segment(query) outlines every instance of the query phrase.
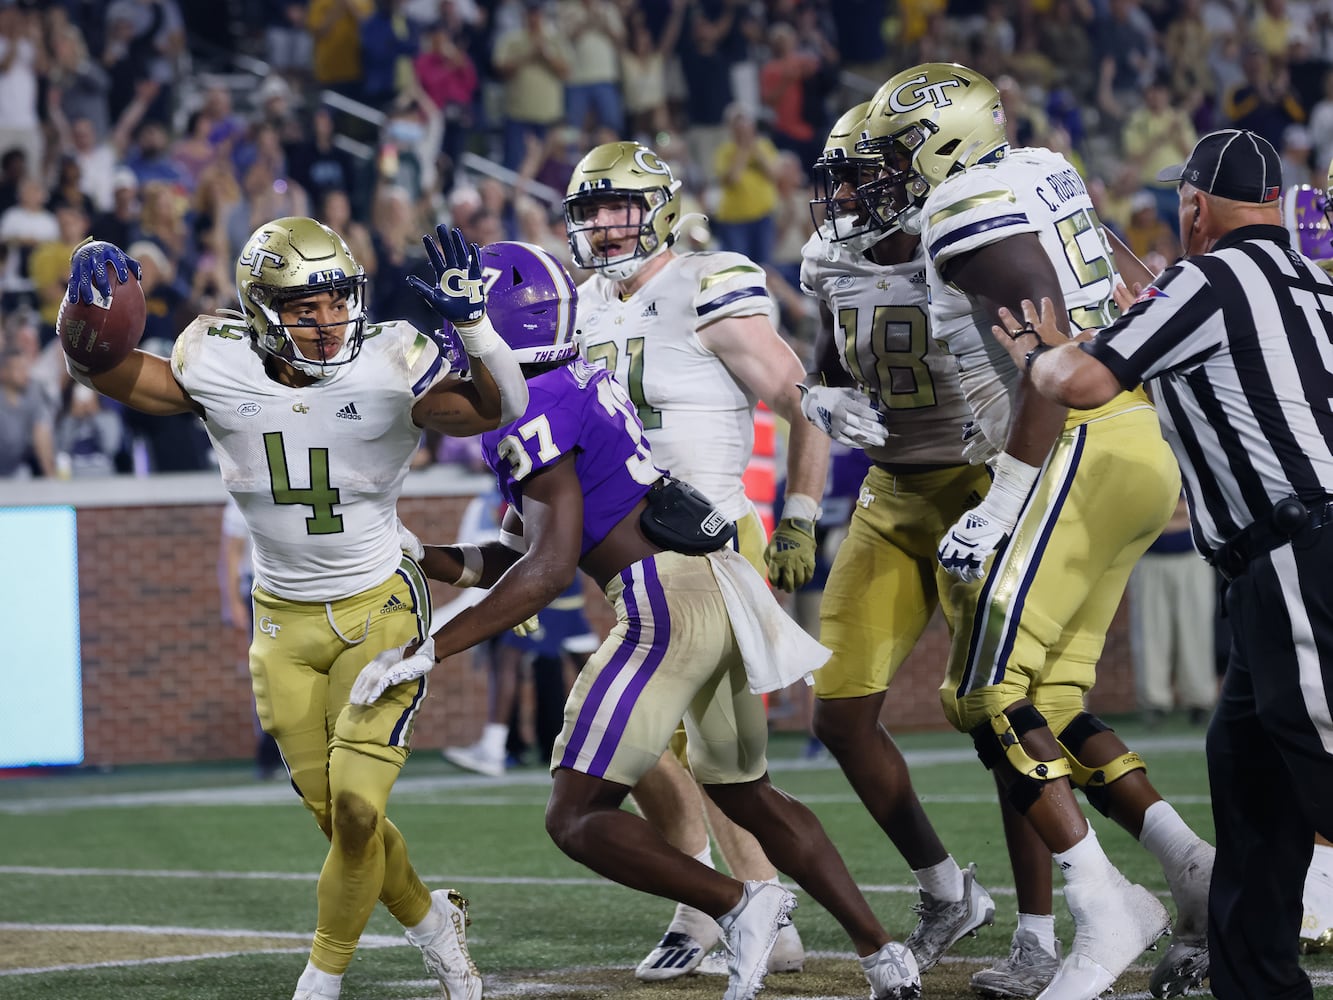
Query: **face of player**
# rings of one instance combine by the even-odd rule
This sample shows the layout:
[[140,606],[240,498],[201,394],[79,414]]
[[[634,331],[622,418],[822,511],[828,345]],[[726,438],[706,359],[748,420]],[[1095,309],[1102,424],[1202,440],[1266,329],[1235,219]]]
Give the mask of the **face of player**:
[[348,298],[340,292],[326,291],[302,298],[287,301],[278,310],[281,320],[297,349],[305,359],[312,361],[327,361],[337,354],[347,336],[349,319]]
[[594,255],[601,258],[614,259],[634,252],[638,244],[641,224],[645,214],[645,206],[635,197],[609,197],[589,200],[580,206],[579,226],[587,230],[589,247]]

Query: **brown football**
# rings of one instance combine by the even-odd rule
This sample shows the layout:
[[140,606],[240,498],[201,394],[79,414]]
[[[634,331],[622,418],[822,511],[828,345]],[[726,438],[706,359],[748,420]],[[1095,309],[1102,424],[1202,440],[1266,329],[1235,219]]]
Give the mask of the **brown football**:
[[57,330],[63,349],[70,360],[82,370],[93,375],[106,372],[120,363],[138,346],[143,334],[146,315],[145,297],[139,280],[130,272],[128,282],[120,283],[114,267],[108,266],[107,272],[112,294],[106,298],[94,289],[95,303],[70,302],[66,296],[62,301],[57,320]]

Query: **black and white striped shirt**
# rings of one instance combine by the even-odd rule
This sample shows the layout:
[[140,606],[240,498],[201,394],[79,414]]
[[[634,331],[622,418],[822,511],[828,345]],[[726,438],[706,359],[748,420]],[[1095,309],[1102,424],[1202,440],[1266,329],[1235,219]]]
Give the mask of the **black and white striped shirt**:
[[1333,495],[1333,279],[1293,248],[1285,228],[1258,224],[1237,229],[1221,239],[1209,253],[1189,258],[1167,269],[1132,309],[1082,348],[1107,366],[1127,389],[1150,379],[1164,434],[1178,460],[1189,496],[1196,547],[1208,557],[1226,540],[1270,513],[1277,500],[1293,494],[1309,500]]

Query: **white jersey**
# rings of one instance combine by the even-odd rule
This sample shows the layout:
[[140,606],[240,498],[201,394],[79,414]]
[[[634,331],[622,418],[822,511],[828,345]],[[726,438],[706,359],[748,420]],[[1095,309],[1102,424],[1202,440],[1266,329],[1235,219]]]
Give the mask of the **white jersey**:
[[380,585],[395,572],[402,558],[396,531],[396,501],[421,435],[411,416],[412,404],[450,369],[435,340],[402,321],[368,326],[360,357],[332,377],[306,387],[287,387],[270,378],[245,326],[235,320],[206,315],[198,317],[176,340],[171,366],[178,383],[203,410],[224,485],[239,507],[252,537],[255,581],[268,592],[288,600],[326,602],[350,596]]
[[803,247],[800,280],[802,291],[819,299],[832,315],[834,339],[842,368],[869,394],[872,404],[885,418],[886,444],[864,450],[872,460],[888,464],[962,464],[962,426],[972,417],[959,383],[955,359],[930,335],[925,256],[920,246],[909,262],[889,265],[876,264],[863,253],[840,253],[836,261],[829,261],[824,242],[816,232]]
[[[940,278],[950,259],[1019,234],[1036,233],[1057,273],[1073,331],[1107,325],[1119,313],[1110,296],[1119,276],[1103,229],[1079,172],[1061,154],[1045,149],[1015,149],[994,163],[973,166],[941,183],[924,202],[922,244],[927,250],[931,321],[934,334],[956,358],[963,391],[982,430],[995,447],[1004,446],[1011,418],[1011,396],[1022,375],[991,332],[992,317],[960,291]],[[1099,411],[1081,413],[1077,421],[1085,422]]]
[[762,314],[776,321],[776,307],[767,291],[764,270],[744,256],[728,252],[698,252],[674,256],[629,298],[622,301],[613,282],[598,274],[580,286],[577,314],[583,357],[614,372],[639,410],[656,467],[699,488],[728,518],[739,519],[752,510],[741,479],[753,453],[755,397],[735,377],[718,356],[703,346],[698,337],[699,329],[722,318]]

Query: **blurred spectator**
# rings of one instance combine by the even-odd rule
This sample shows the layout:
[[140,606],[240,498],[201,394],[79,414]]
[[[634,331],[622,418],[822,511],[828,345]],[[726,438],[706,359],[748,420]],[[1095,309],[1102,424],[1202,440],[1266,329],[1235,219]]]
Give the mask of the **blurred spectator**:
[[[575,166],[583,153],[576,145],[578,134],[572,127],[560,127],[549,131],[543,141],[529,135],[527,152],[518,172],[522,178],[533,180],[554,190],[561,199],[565,194]],[[525,189],[520,183],[519,190]]]
[[1209,55],[1213,47],[1208,28],[1202,14],[1203,0],[1179,0],[1175,15],[1167,26],[1162,40],[1163,64],[1171,77],[1171,87],[1177,106],[1193,117],[1202,102],[1216,103],[1217,86],[1209,60]]
[[369,278],[374,278],[377,272],[377,260],[372,237],[368,228],[352,217],[351,204],[347,194],[339,189],[326,192],[320,206],[319,219],[326,225],[343,236],[354,258],[363,268]]
[[413,62],[419,50],[418,28],[403,12],[404,0],[375,0],[375,9],[360,25],[363,74],[361,85],[361,100],[383,111],[400,95],[408,93],[415,83]]
[[113,120],[134,100],[139,83],[150,80],[158,88],[146,116],[166,123],[170,118],[170,103],[177,74],[177,61],[184,52],[185,43],[183,18],[175,0],[113,0],[106,10],[107,39],[102,58],[110,79],[109,110]]
[[0,149],[22,148],[32,169],[38,170],[43,163],[44,142],[38,114],[39,77],[45,76],[47,59],[42,38],[40,21],[36,12],[23,9],[12,0],[0,9]]
[[1270,59],[1279,59],[1286,57],[1289,41],[1297,27],[1288,10],[1286,0],[1261,0],[1251,19],[1250,26],[1250,36]]
[[65,389],[66,403],[56,420],[54,434],[55,461],[60,474],[76,478],[111,475],[118,471],[118,460],[125,446],[126,436],[122,419],[109,400],[103,405],[103,397],[92,389],[70,380]]
[[89,232],[94,238],[114,243],[118,246],[125,247],[140,237],[140,214],[141,208],[138,197],[139,189],[137,176],[129,167],[116,167],[112,175],[113,202],[110,209],[95,216]]
[[446,190],[452,186],[454,172],[465,149],[472,124],[474,103],[479,84],[476,68],[467,52],[455,42],[445,21],[436,21],[425,33],[422,53],[417,56],[414,66],[418,85],[439,110],[443,118],[444,133],[442,143],[442,151],[448,160],[443,167],[445,173],[442,188]]
[[627,33],[620,11],[612,0],[561,0],[558,9],[558,24],[571,46],[571,62],[565,90],[565,120],[580,131],[595,124],[612,129],[619,135],[624,128],[624,112],[621,91],[622,72],[619,56],[626,49]]
[[524,22],[519,28],[507,31],[496,39],[493,60],[496,72],[505,83],[502,102],[503,126],[503,163],[509,169],[517,169],[526,154],[526,137],[531,134],[543,140],[548,130],[565,118],[564,82],[569,76],[573,54],[569,44],[553,21],[546,16],[543,0],[523,0]]
[[1042,145],[1048,126],[1048,120],[1043,109],[1035,106],[1030,102],[1024,89],[1013,76],[1006,74],[995,79],[994,83],[1001,96],[1005,114],[1005,126],[1010,145],[1015,148]]
[[90,122],[95,137],[105,136],[112,128],[108,100],[110,80],[106,71],[90,55],[82,33],[67,21],[61,30],[53,30],[51,37],[51,67],[47,82],[48,107],[57,107],[68,122],[84,119]]
[[410,274],[416,274],[429,282],[434,282],[421,240],[423,222],[409,193],[403,187],[382,182],[375,196],[372,214],[372,235],[377,266],[376,279],[371,289],[370,314],[380,321],[408,318],[424,331],[439,327],[439,318],[425,306],[404,279]]
[[85,215],[86,219],[90,219],[94,211],[92,200],[83,190],[82,172],[79,161],[72,155],[65,154],[61,156],[56,169],[56,178],[46,205],[53,212],[67,206],[78,209]]
[[266,19],[265,32],[265,58],[269,65],[278,72],[290,77],[300,79],[310,75],[313,49],[311,34],[306,30],[307,16],[307,4],[302,0],[279,0],[263,5]]
[[[1311,169],[1312,143],[1311,133],[1304,125],[1294,124],[1288,126],[1283,132],[1281,144],[1279,148],[1282,170],[1282,184],[1285,188],[1293,185],[1308,184],[1314,180]],[[1326,177],[1327,161],[1321,165],[1321,175],[1318,186],[1326,186]]]
[[141,206],[139,228],[139,238],[156,245],[171,263],[173,272],[179,269],[189,275],[193,271],[195,249],[186,220],[188,201],[182,189],[162,181],[151,181],[141,186]]
[[802,164],[812,164],[822,150],[824,134],[816,129],[823,123],[812,121],[807,114],[811,110],[807,89],[811,87],[821,68],[821,59],[816,53],[799,46],[796,30],[791,24],[777,23],[769,29],[768,39],[770,55],[760,68],[760,84],[763,103],[771,116],[771,132],[776,145],[795,154]]
[[746,57],[746,44],[741,24],[744,14],[743,6],[734,0],[693,0],[689,8],[689,18],[680,43],[680,62],[686,86],[685,118],[688,124],[687,136],[692,160],[705,168],[714,163],[717,150],[726,137],[727,131],[722,112],[734,102],[732,78],[733,68]]
[[1097,99],[1098,108],[1117,127],[1136,104],[1138,95],[1153,69],[1154,56],[1152,26],[1140,8],[1138,0],[1109,0],[1106,14],[1095,23],[1093,32],[1098,44],[1099,73]]
[[121,115],[109,136],[103,137],[92,119],[85,117],[67,119],[60,103],[55,100],[48,101],[48,116],[61,151],[76,158],[80,168],[82,190],[90,196],[97,211],[106,211],[111,207],[113,196],[113,174],[125,156],[131,135],[138,126],[156,91],[156,85],[148,85],[141,88],[136,97]]
[[1156,73],[1144,93],[1144,104],[1132,111],[1126,120],[1121,135],[1123,150],[1128,161],[1136,167],[1139,184],[1157,199],[1158,213],[1166,220],[1176,219],[1178,212],[1177,184],[1159,182],[1156,177],[1162,169],[1187,159],[1197,139],[1193,124],[1184,110],[1172,102],[1169,73],[1162,69]]
[[306,23],[312,38],[312,75],[315,83],[354,98],[360,97],[363,71],[360,32],[360,22],[374,11],[374,0],[309,0],[306,15]]
[[0,345],[0,478],[28,478],[35,471],[50,478],[56,474],[51,407],[31,376],[32,355],[13,345]]
[[769,264],[775,237],[774,213],[777,201],[776,177],[778,168],[778,151],[770,139],[758,133],[753,114],[741,104],[733,104],[725,112],[730,135],[716,151],[714,166],[720,185],[720,194],[716,208],[712,215],[714,233],[721,248],[741,253],[760,265]]
[[128,157],[127,164],[135,173],[141,185],[156,181],[164,182],[173,185],[184,186],[189,182],[185,172],[171,159],[168,148],[170,137],[166,124],[155,120],[147,120],[139,127],[135,146]]
[[205,109],[201,108],[190,115],[187,121],[185,134],[171,146],[169,155],[172,163],[179,169],[186,190],[193,191],[196,187],[203,170],[212,163],[218,154],[209,136],[214,126],[214,121]]
[[771,265],[792,288],[799,288],[799,274],[802,257],[802,248],[815,230],[810,210],[810,184],[805,167],[795,154],[788,150],[779,154],[775,176],[776,196],[774,245],[771,254]]
[[340,191],[351,197],[354,190],[356,166],[350,154],[334,145],[334,123],[332,111],[327,106],[319,105],[310,118],[310,136],[299,143],[286,145],[285,152],[291,178],[305,190],[312,203],[319,204],[329,191]]
[[654,35],[650,21],[642,10],[631,9],[627,26],[628,40],[626,51],[621,53],[622,83],[627,121],[627,137],[640,137],[649,145],[656,145],[659,136],[670,128],[670,112],[668,102],[668,65],[678,41],[687,9],[687,0],[670,0],[670,15],[659,37]]
[[37,245],[59,239],[59,228],[55,215],[45,207],[46,192],[41,182],[35,179],[25,179],[18,184],[18,202],[0,214],[0,242],[5,250],[3,277],[0,277],[0,312],[7,313],[22,306],[36,308],[36,294],[29,275],[29,257]]
[[839,0],[829,4],[829,13],[835,25],[834,37],[837,41],[844,69],[873,78],[887,78],[889,72],[883,72],[882,62],[888,55],[885,39],[884,23],[886,16],[885,5],[879,0]]
[[1179,246],[1172,226],[1160,215],[1158,202],[1152,191],[1142,190],[1135,194],[1131,200],[1129,221],[1121,234],[1126,244],[1141,261],[1153,253],[1159,253],[1170,261],[1179,256]]
[[1309,124],[1309,129],[1315,152],[1315,164],[1317,170],[1324,170],[1333,158],[1333,68],[1324,75],[1323,86],[1323,96],[1311,109]]
[[29,259],[29,274],[36,295],[38,315],[41,323],[40,340],[44,345],[55,338],[55,327],[61,301],[66,292],[70,269],[69,261],[73,252],[86,236],[89,226],[89,216],[78,204],[55,208],[58,231],[56,239],[41,242],[33,249]]
[[1257,45],[1245,48],[1242,59],[1244,79],[1229,91],[1223,103],[1223,112],[1232,127],[1251,130],[1263,136],[1276,148],[1280,148],[1284,131],[1288,125],[1305,122],[1305,112],[1291,91],[1287,70],[1280,61],[1274,62]]
[[418,92],[410,97],[400,99],[392,108],[382,127],[378,166],[380,178],[406,188],[413,200],[436,190],[438,151],[441,145],[443,118],[438,109],[423,95]]

